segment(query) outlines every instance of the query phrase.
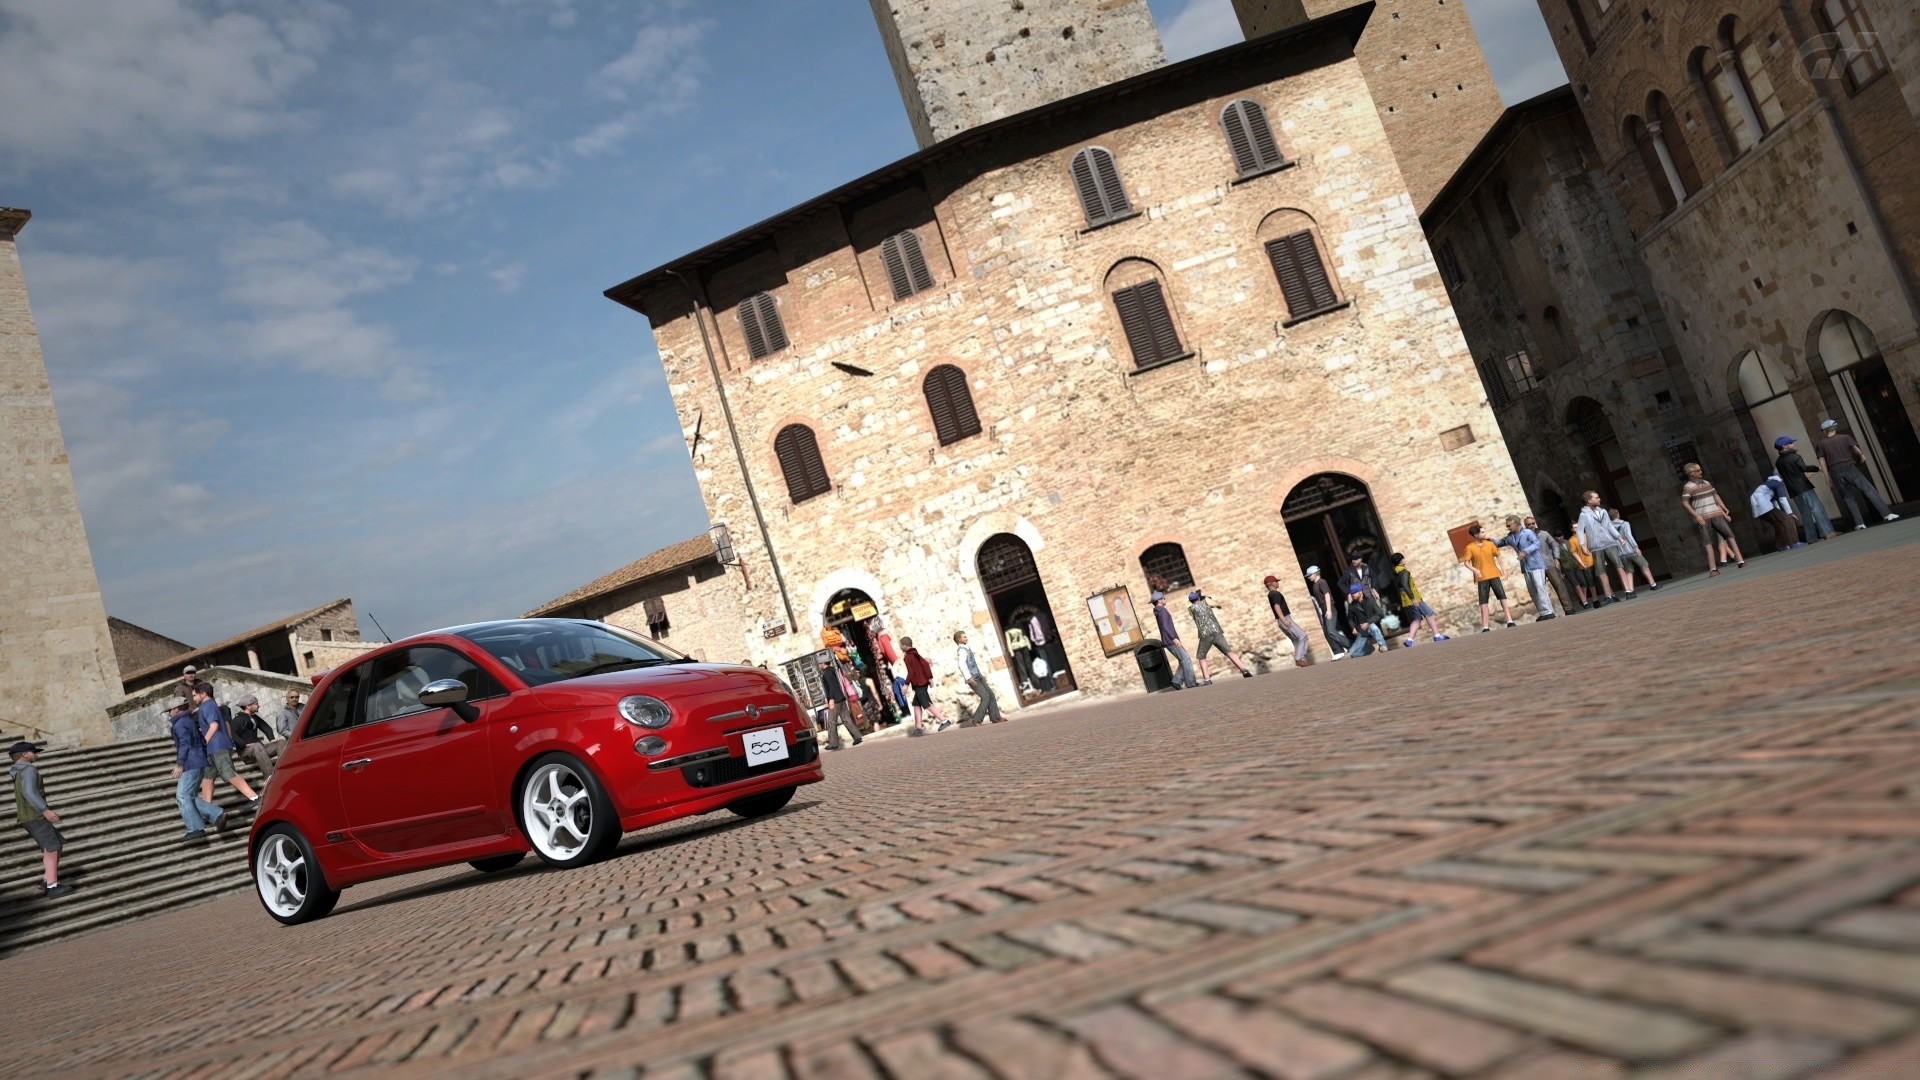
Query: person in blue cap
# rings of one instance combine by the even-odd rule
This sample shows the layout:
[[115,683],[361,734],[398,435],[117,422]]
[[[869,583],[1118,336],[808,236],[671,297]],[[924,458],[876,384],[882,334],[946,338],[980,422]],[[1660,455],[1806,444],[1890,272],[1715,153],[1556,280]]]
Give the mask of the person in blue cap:
[[1178,668],[1175,675],[1175,688],[1191,688],[1197,685],[1194,678],[1191,657],[1179,640],[1179,635],[1171,613],[1165,606],[1165,592],[1155,591],[1150,596],[1162,645],[1178,660]]
[[1773,441],[1777,456],[1775,460],[1776,471],[1798,511],[1803,542],[1810,543],[1835,535],[1836,531],[1817,492],[1806,476],[1822,471],[1818,466],[1807,465],[1796,449],[1796,442],[1792,437],[1783,435]]
[[1387,645],[1379,624],[1383,614],[1379,604],[1361,582],[1356,582],[1349,586],[1349,599],[1347,609],[1348,621],[1354,632],[1353,646],[1347,655],[1353,658],[1363,657],[1376,650],[1385,651]]

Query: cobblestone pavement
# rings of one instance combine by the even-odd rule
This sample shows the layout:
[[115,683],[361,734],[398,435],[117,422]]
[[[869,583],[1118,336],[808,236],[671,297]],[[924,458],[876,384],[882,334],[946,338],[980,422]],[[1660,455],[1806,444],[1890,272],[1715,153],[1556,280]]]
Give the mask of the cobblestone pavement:
[[616,859],[579,872],[439,873],[351,891],[330,920],[281,930],[242,895],[0,961],[0,1075],[264,1076],[377,1071],[396,1075],[909,1078],[1518,1077],[1888,1075],[1920,1072],[1920,666],[1907,615],[1920,608],[1915,548],[1864,553],[1642,599],[1578,618],[1174,694],[1084,706],[983,729],[870,745],[829,758],[830,777],[776,819],[741,824],[721,815],[629,837]]

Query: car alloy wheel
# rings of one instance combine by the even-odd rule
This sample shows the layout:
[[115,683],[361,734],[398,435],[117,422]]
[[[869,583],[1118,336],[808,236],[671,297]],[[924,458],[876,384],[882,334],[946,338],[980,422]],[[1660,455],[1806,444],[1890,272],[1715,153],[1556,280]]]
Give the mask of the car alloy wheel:
[[329,888],[309,846],[299,834],[286,825],[275,825],[264,834],[254,856],[254,877],[257,893],[270,915],[283,924],[292,925],[323,917],[331,911],[338,899],[339,892]]
[[570,756],[556,754],[542,759],[528,776],[521,791],[521,824],[537,855],[551,866],[572,867],[593,861],[619,841],[619,828],[611,804],[588,769]]

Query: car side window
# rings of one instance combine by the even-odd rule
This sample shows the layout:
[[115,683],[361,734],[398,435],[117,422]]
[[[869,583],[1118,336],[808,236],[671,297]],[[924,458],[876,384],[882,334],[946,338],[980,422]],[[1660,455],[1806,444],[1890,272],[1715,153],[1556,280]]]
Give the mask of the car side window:
[[366,668],[361,666],[343,672],[335,678],[319,702],[313,706],[311,716],[302,734],[303,739],[321,736],[350,727],[353,723],[357,708],[358,693]]
[[467,684],[470,702],[504,695],[505,689],[486,672],[459,652],[442,646],[420,646],[388,654],[370,665],[370,683],[363,723],[376,723],[434,708],[419,703],[419,693],[430,683],[444,679],[454,679]]

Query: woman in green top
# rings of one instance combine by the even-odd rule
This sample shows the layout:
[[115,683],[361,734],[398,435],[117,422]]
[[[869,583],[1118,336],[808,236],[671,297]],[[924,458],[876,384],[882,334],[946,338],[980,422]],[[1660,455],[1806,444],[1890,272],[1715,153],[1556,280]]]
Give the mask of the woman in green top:
[[1432,608],[1423,599],[1406,566],[1403,554],[1396,552],[1391,555],[1393,586],[1396,604],[1402,611],[1402,617],[1408,628],[1403,647],[1411,647],[1415,644],[1419,628],[1423,624],[1428,628],[1430,641],[1436,642],[1448,640],[1448,636],[1439,633]]

